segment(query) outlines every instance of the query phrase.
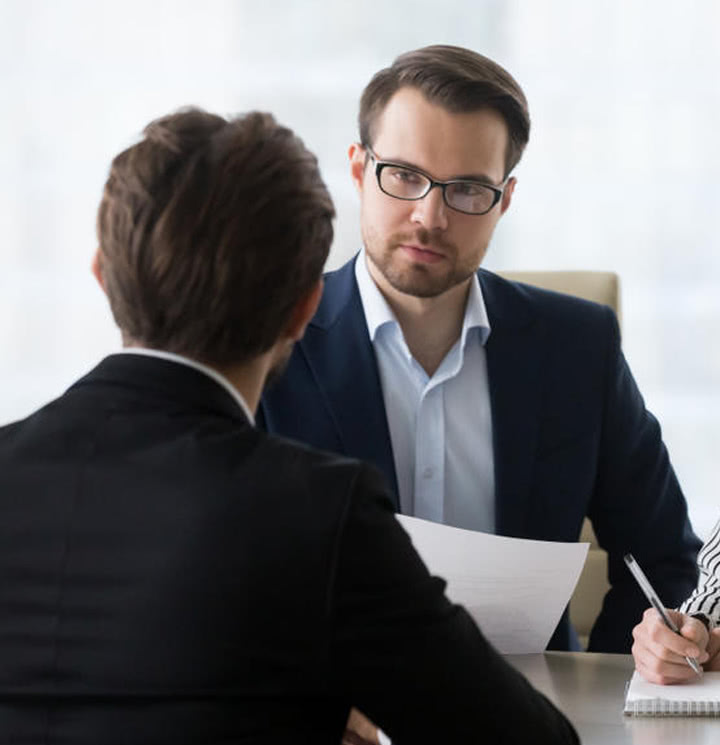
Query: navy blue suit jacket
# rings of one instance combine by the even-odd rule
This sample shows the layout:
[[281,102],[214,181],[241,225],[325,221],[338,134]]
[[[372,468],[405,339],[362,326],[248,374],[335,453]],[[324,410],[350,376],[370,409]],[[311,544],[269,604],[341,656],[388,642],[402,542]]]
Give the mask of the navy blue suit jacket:
[[[700,543],[691,528],[684,499],[661,438],[659,425],[647,409],[622,353],[618,325],[612,309],[588,301],[509,281],[481,269],[478,274],[492,329],[486,348],[492,418],[496,491],[496,532],[502,535],[545,540],[577,541],[585,515],[591,519],[599,542],[609,553],[609,580],[612,585],[590,637],[589,650],[628,653],[632,644],[631,632],[647,604],[621,559],[631,550],[668,607],[676,606],[691,593],[697,578],[695,559]],[[268,429],[332,451],[368,460],[380,468],[397,495],[397,482],[380,381],[351,261],[325,278],[324,298],[302,341],[297,345],[284,376],[263,398],[260,416]],[[571,649],[579,647],[566,613],[550,643],[550,648]]]

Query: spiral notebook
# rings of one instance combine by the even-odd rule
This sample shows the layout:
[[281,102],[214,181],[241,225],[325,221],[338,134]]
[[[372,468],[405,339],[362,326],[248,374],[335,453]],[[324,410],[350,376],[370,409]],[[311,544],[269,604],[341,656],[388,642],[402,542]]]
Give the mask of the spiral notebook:
[[627,687],[624,714],[632,716],[697,716],[720,717],[720,672],[705,672],[702,677],[692,682],[676,685],[656,685],[647,682],[635,671]]

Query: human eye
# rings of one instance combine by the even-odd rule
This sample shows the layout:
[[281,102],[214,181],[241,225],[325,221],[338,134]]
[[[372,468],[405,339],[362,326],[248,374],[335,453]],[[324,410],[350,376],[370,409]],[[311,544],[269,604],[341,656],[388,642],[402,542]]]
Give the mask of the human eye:
[[429,180],[422,174],[410,168],[388,163],[384,164],[379,176],[381,189],[392,196],[404,199],[418,199],[429,189]]
[[458,181],[453,183],[453,189],[456,193],[459,196],[472,198],[490,192],[485,185],[476,182],[468,181]]
[[497,201],[496,191],[492,188],[478,182],[466,181],[456,181],[450,183],[446,191],[446,200],[451,207],[470,214],[485,214]]
[[388,175],[394,180],[399,183],[407,185],[415,185],[423,183],[425,180],[421,175],[409,169],[397,166],[388,166]]

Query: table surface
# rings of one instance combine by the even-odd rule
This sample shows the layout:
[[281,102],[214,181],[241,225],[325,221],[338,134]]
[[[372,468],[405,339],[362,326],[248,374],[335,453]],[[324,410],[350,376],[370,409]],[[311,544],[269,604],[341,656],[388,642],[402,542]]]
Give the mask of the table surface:
[[640,718],[623,715],[625,687],[631,676],[634,668],[632,657],[628,655],[558,652],[548,652],[544,654],[508,655],[506,659],[562,710],[574,725],[584,745],[714,745],[720,744],[720,719],[693,717]]

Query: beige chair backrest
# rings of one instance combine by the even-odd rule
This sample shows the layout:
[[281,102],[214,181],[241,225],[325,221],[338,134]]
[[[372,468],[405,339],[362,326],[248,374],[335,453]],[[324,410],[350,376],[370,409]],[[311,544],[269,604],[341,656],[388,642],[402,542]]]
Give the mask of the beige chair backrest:
[[[607,305],[615,311],[619,324],[621,320],[620,285],[618,276],[611,272],[589,271],[500,271],[496,273],[508,279],[580,297]],[[599,547],[590,522],[586,517],[583,525],[580,540],[590,542],[590,548],[584,568],[570,602],[570,617],[582,643],[586,649],[590,631],[601,609],[604,597],[609,587],[607,576],[607,553]]]
[[566,270],[562,271],[496,271],[499,275],[508,279],[579,297],[596,302],[607,305],[613,309],[620,324],[621,317],[620,281],[618,275],[613,272],[597,271]]

